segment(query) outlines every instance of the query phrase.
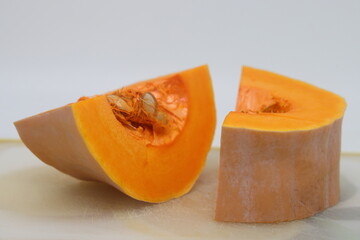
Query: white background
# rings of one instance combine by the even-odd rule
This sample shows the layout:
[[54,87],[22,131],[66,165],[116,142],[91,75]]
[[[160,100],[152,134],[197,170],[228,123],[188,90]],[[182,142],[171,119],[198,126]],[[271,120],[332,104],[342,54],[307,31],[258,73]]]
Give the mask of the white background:
[[360,115],[358,110],[360,101],[360,1],[317,1],[313,0],[299,1],[292,0],[282,1],[216,1],[212,0],[152,1],[7,1],[0,0],[0,138],[19,138],[11,122],[19,119],[76,101],[80,96],[101,93],[138,81],[209,63],[214,85],[218,119],[214,145],[219,145],[220,127],[226,114],[234,109],[241,66],[247,65],[272,71],[303,80],[339,94],[346,98],[348,105],[343,128],[343,151],[360,151]]

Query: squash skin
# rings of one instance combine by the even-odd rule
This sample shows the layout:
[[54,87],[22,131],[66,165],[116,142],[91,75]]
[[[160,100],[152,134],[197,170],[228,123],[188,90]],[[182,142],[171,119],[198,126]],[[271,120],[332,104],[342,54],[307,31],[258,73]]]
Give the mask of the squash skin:
[[277,132],[266,132],[249,129],[223,127],[221,145],[218,195],[215,220],[222,221],[252,223],[264,223],[289,221],[309,217],[334,205],[339,201],[339,171],[341,124],[343,119],[338,119],[331,124],[317,129],[301,131]]
[[87,180],[105,182],[121,190],[116,184],[114,184],[88,150],[79,132],[76,124],[71,106],[68,105],[15,122],[14,124],[24,144],[40,159],[47,164],[59,170],[64,173],[82,180]]
[[[200,174],[205,162],[207,154],[210,148],[215,128],[216,117],[214,99],[211,81],[207,65],[146,81],[137,84],[145,84],[149,81],[175,76],[179,76],[184,81],[189,100],[188,108],[189,112],[183,130],[172,142],[161,146],[153,146],[127,134],[124,128],[116,120],[104,95],[98,96],[15,122],[16,127],[23,142],[39,159],[65,173],[80,179],[98,181],[111,185],[128,195],[138,200],[149,202],[163,202],[183,195],[190,191]],[[116,131],[110,132],[104,127],[108,121],[116,122],[111,126],[120,130],[118,135]],[[151,176],[159,176],[154,182]],[[128,174],[132,179],[121,177]],[[198,138],[200,133],[204,133],[202,139]],[[106,147],[109,142],[112,147]],[[160,191],[154,192],[155,187]],[[108,119],[101,119],[104,115]],[[118,142],[110,142],[116,139]]]

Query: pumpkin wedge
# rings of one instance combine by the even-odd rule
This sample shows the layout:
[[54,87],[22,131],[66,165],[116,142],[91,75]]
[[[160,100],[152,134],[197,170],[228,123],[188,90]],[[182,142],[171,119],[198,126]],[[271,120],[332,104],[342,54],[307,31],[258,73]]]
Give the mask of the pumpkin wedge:
[[65,173],[80,179],[104,182],[113,186],[128,195],[136,199],[148,202],[161,202],[181,196],[190,190],[198,177],[203,167],[212,142],[215,126],[215,109],[213,92],[208,66],[201,66],[196,68],[137,83],[105,94],[92,97],[81,97],[78,102],[71,104],[21,120],[14,123],[23,142],[39,159]]
[[236,111],[229,113],[223,123],[222,127],[219,180],[215,219],[220,221],[243,222],[247,223],[258,222],[274,222],[287,221],[309,217],[339,202],[339,168],[341,129],[342,120],[346,105],[344,99],[330,92],[300,81],[266,71],[244,67],[242,74],[236,107]]

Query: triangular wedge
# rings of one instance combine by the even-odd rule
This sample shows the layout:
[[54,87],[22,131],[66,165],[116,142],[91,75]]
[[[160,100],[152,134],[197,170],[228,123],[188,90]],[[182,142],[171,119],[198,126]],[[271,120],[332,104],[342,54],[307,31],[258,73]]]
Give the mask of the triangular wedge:
[[215,126],[215,109],[213,91],[210,76],[207,66],[203,66],[138,83],[109,93],[88,98],[83,97],[78,102],[15,122],[15,125],[22,140],[26,145],[39,159],[63,172],[80,179],[104,182],[111,185],[136,199],[149,202],[161,202],[181,196],[189,191],[198,177],[203,167],[212,142]]

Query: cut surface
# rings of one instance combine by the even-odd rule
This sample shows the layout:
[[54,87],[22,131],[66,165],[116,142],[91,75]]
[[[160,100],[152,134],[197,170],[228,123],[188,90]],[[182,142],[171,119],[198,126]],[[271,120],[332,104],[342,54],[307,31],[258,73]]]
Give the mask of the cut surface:
[[258,70],[248,67],[244,67],[237,100],[236,111],[229,114],[226,118],[223,125],[231,127],[241,127],[261,130],[276,131],[306,130],[329,124],[342,117],[346,106],[344,99],[337,95],[309,84],[267,71]]
[[[137,199],[156,202],[162,201],[179,196],[189,191],[197,178],[204,164],[207,152],[210,148],[215,126],[215,113],[212,89],[211,83],[207,67],[201,67],[187,71],[158,78],[132,85],[106,95],[93,98],[73,104],[73,110],[79,130],[92,154],[112,180],[121,187],[123,191]],[[160,130],[155,126],[148,126],[144,124],[139,124],[140,117],[133,115],[125,122],[119,121],[108,99],[108,95],[142,96],[146,93],[151,93],[156,100],[159,111],[166,116],[167,123],[164,128],[160,123]],[[205,138],[199,139],[200,134]],[[94,129],[94,122],[98,123]],[[125,125],[130,123],[131,127]]]

